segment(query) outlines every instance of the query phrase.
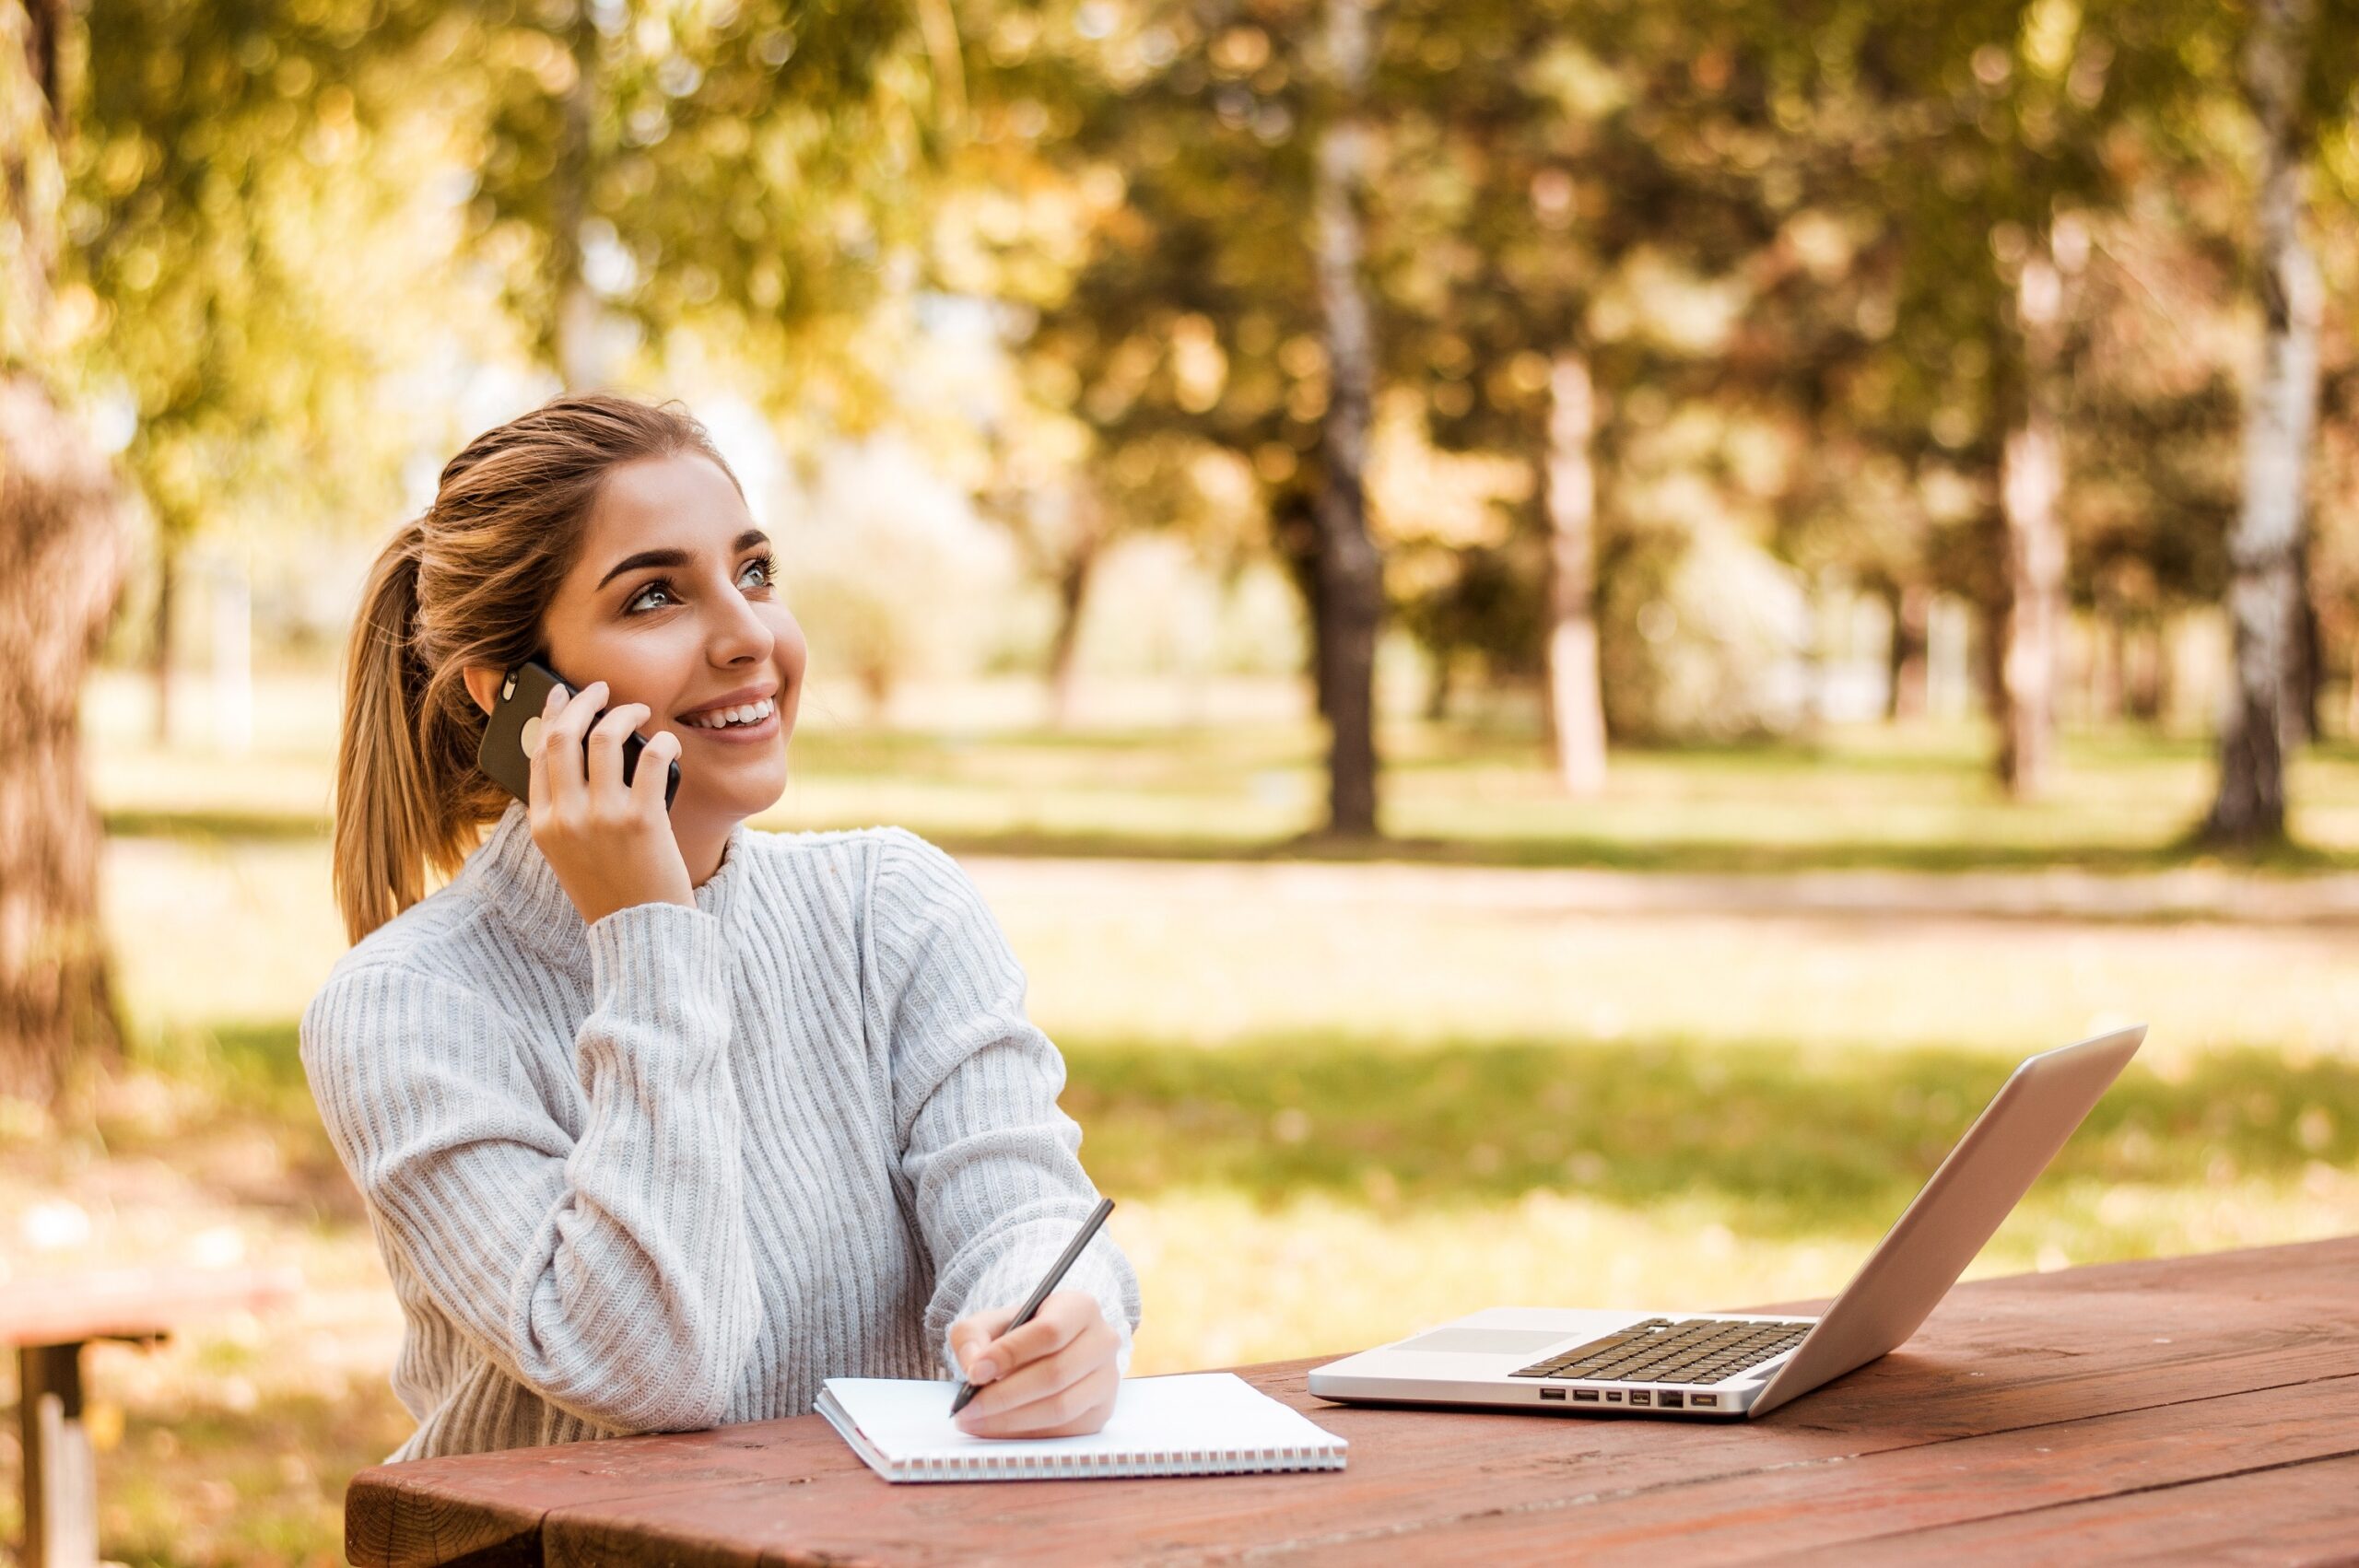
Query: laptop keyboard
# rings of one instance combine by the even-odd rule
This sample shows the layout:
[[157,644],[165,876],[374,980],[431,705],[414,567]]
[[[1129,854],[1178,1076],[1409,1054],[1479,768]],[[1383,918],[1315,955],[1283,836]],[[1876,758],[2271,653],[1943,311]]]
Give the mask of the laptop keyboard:
[[1710,1385],[1741,1374],[1797,1346],[1813,1325],[1700,1319],[1676,1323],[1654,1317],[1511,1374],[1519,1377],[1655,1384]]

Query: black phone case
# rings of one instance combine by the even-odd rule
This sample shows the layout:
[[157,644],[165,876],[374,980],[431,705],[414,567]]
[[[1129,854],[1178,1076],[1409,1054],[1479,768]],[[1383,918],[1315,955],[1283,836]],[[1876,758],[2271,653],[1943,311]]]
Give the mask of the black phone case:
[[[562,686],[569,693],[573,688],[538,661],[528,661],[507,673],[479,743],[477,760],[483,771],[522,802],[529,799],[530,753],[523,735],[528,725],[540,719],[551,688]],[[635,731],[625,738],[622,749],[622,776],[627,785],[633,779],[645,740]],[[681,779],[678,763],[669,763],[664,799],[667,811],[671,807]]]

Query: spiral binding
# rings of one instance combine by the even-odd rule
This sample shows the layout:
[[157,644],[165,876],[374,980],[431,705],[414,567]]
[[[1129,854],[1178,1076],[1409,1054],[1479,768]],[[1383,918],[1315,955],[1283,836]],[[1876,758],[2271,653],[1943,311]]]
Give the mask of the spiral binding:
[[1345,1453],[1305,1445],[1287,1445],[1270,1449],[1164,1450],[1129,1456],[1088,1456],[936,1454],[913,1456],[899,1470],[897,1479],[933,1481],[1205,1475],[1307,1469],[1343,1469]]

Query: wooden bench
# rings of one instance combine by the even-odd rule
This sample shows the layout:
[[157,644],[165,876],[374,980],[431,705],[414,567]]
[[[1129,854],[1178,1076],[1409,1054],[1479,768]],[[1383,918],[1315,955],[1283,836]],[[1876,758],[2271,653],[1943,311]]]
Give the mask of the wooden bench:
[[98,1560],[95,1464],[83,1421],[81,1351],[88,1342],[110,1340],[151,1344],[166,1338],[172,1328],[202,1315],[264,1308],[291,1300],[301,1285],[294,1270],[124,1269],[12,1281],[0,1303],[0,1341],[17,1349],[23,1457],[24,1542],[18,1559],[24,1568],[90,1568]]
[[1755,1422],[1726,1424],[1330,1406],[1306,1393],[1306,1372],[1325,1358],[1241,1369],[1247,1379],[1351,1442],[1346,1471],[1264,1477],[886,1485],[816,1417],[379,1467],[359,1473],[347,1492],[347,1555],[364,1568],[424,1568],[424,1564],[957,1564],[1237,1561],[1710,1563],[1771,1559],[1840,1563],[2180,1561],[2350,1562],[2359,1555],[2359,1238],[2201,1257],[2080,1269],[1960,1285],[1904,1349]]

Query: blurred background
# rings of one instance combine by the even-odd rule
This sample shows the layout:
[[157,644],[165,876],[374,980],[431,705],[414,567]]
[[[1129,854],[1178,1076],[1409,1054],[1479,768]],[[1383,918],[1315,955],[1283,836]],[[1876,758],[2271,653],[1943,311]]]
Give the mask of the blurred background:
[[[772,533],[814,659],[779,830],[902,823],[957,852],[1007,928],[1146,1297],[1140,1373],[1341,1352],[1496,1302],[1725,1307],[1832,1293],[2020,1055],[2140,1018],[2148,1049],[1976,1268],[1995,1273],[2315,1237],[2359,1229],[2359,345],[2358,9],[2341,0],[0,0],[0,1291],[130,1260],[299,1267],[299,1303],[87,1356],[106,1556],[133,1563],[338,1563],[343,1484],[410,1430],[386,1383],[401,1319],[296,1060],[296,1017],[343,946],[326,877],[338,653],[367,564],[469,437],[570,387],[680,398],[711,427]],[[18,1534],[15,1418],[0,1434],[0,1540]]]

